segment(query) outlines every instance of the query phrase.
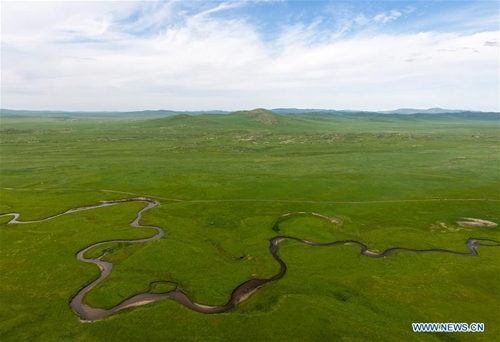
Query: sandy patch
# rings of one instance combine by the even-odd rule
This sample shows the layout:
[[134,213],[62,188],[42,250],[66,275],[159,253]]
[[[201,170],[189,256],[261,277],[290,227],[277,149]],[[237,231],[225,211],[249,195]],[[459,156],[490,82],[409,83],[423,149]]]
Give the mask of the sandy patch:
[[135,307],[145,305],[155,301],[154,299],[150,300],[145,300],[137,302],[132,303],[125,306],[123,308]]
[[457,232],[461,230],[470,230],[463,227],[453,227],[449,226],[444,222],[440,221],[430,226],[430,230],[432,231],[441,230],[439,231],[443,233],[452,232]]
[[79,322],[82,323],[93,323],[97,321],[89,320],[85,320],[81,318],[79,318]]
[[256,288],[242,296],[240,298],[238,301],[238,303],[240,303],[244,301],[250,297],[253,293],[257,291],[260,287],[258,287]]
[[462,227],[496,227],[499,225],[498,224],[494,222],[481,219],[464,217],[463,219],[468,220],[466,221],[457,221],[457,224]]
[[333,223],[338,224],[340,227],[343,223],[343,221],[339,219],[334,217],[330,217],[325,215],[313,212],[307,212],[302,211],[298,212],[292,212],[284,214],[280,217],[285,217],[298,214],[305,215],[309,214],[314,216],[323,218],[328,220]]
[[236,139],[239,141],[253,141],[255,140],[254,136],[250,136],[249,138],[244,138]]
[[457,221],[456,223],[459,227],[448,226],[445,222],[439,221],[429,227],[431,231],[439,231],[443,233],[452,232],[457,232],[461,230],[466,230],[470,231],[469,227],[470,228],[476,228],[487,227],[491,228],[499,226],[497,223],[490,221],[481,219],[464,217],[464,221]]
[[193,302],[194,305],[198,307],[208,309],[213,309],[218,307],[215,306],[209,306],[196,303]]
[[342,220],[339,219],[334,217],[329,217],[325,215],[320,214],[312,212],[312,215],[319,217],[324,218],[330,221],[339,225],[339,226],[343,224]]

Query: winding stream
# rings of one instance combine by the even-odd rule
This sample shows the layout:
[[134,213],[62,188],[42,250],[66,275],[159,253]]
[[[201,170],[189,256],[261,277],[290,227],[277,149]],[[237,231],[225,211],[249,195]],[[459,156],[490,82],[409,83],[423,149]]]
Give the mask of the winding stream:
[[[476,247],[500,247],[500,242],[491,240],[469,238],[466,243],[469,253],[464,253],[440,249],[432,249],[420,250],[404,248],[391,248],[380,254],[369,251],[367,246],[357,241],[351,240],[328,243],[316,243],[289,236],[278,236],[271,239],[269,248],[270,252],[280,266],[280,271],[272,277],[267,279],[251,279],[241,284],[234,289],[228,302],[222,306],[207,306],[193,302],[185,293],[178,289],[164,293],[142,293],[131,297],[111,309],[93,308],[83,303],[84,296],[109,275],[113,267],[112,263],[100,259],[108,253],[106,252],[99,257],[91,259],[85,258],[84,254],[91,249],[101,245],[118,242],[141,243],[157,240],[164,236],[164,231],[160,227],[152,226],[144,226],[139,224],[143,213],[158,205],[159,202],[143,197],[104,202],[99,205],[83,207],[72,209],[60,214],[51,216],[44,219],[31,221],[18,221],[20,213],[8,213],[0,216],[14,216],[7,224],[23,224],[46,221],[67,214],[133,201],[148,203],[145,207],[138,211],[136,219],[130,225],[137,228],[148,228],[157,230],[157,234],[149,238],[130,240],[114,240],[99,242],[91,245],[78,252],[76,256],[80,261],[97,265],[101,272],[100,277],[80,290],[70,301],[71,308],[80,316],[83,321],[94,321],[116,313],[126,308],[140,306],[166,298],[170,298],[190,309],[203,314],[211,314],[227,312],[249,297],[253,293],[267,283],[281,279],[287,271],[287,266],[277,254],[279,249],[279,243],[286,240],[291,240],[314,247],[329,247],[341,245],[355,245],[360,247],[360,253],[371,258],[383,258],[399,251],[422,253],[445,253],[466,256],[477,256]],[[497,244],[481,244],[481,241],[492,242]]]

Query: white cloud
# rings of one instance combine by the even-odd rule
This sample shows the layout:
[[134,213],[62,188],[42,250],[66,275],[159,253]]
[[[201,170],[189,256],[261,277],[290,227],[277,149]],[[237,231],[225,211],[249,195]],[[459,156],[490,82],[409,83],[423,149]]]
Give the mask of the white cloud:
[[392,10],[389,12],[381,12],[374,16],[373,20],[376,22],[385,23],[390,22],[399,18],[402,14],[400,11],[396,10]]
[[403,13],[409,14],[415,11],[416,9],[416,7],[412,6],[407,6],[403,11],[405,12]]
[[76,14],[69,17],[66,21],[62,23],[57,26],[57,30],[71,34],[76,35],[88,37],[95,37],[105,33],[111,24],[109,18],[104,16],[97,18],[88,18],[88,17]]
[[368,18],[363,14],[359,14],[354,20],[355,23],[359,25],[365,25],[370,22],[370,19]]
[[[244,4],[221,3],[189,15],[185,12],[174,22],[176,11],[172,4],[123,4],[101,3],[97,6],[79,2],[69,9],[59,3],[33,4],[29,11],[19,11],[18,6],[9,4],[2,9],[2,108],[94,110],[126,110],[156,108],[181,109],[233,109],[263,107],[303,107],[381,109],[401,107],[457,107],[498,111],[498,46],[484,43],[498,41],[499,31],[477,33],[468,35],[430,32],[411,34],[385,34],[339,37],[321,28],[321,18],[309,25],[298,24],[285,28],[274,41],[264,40],[252,22],[230,16],[218,17],[230,7]],[[381,23],[393,20],[402,14],[392,10],[378,19]],[[30,27],[19,23],[21,19],[32,19]],[[138,35],[131,32],[152,29],[152,33]],[[138,13],[143,16],[134,21],[124,20]],[[75,13],[72,20],[68,13]]]
[[174,15],[175,2],[157,2],[149,1],[147,2],[142,2],[138,8],[131,8],[130,13],[136,12],[138,16],[137,20],[123,25],[123,30],[126,32],[134,32],[151,29],[159,30],[164,29],[165,25],[169,23]]

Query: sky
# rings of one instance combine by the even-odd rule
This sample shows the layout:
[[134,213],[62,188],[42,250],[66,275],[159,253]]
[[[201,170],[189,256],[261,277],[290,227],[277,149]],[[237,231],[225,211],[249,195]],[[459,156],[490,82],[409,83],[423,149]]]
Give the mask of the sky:
[[499,5],[497,1],[264,1],[126,1],[29,1],[3,1],[1,5],[1,108],[36,110],[113,111],[165,109],[178,110],[229,110],[285,107],[335,109],[386,110],[401,108],[440,108],[491,111],[499,111]]

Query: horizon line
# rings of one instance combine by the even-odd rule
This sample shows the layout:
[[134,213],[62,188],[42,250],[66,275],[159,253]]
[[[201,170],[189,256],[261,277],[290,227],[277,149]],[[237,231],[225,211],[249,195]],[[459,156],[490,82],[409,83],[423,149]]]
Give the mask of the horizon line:
[[276,110],[303,110],[307,111],[312,110],[316,111],[359,112],[364,112],[379,113],[392,112],[401,110],[424,111],[434,110],[450,111],[463,112],[494,113],[500,113],[500,110],[481,110],[456,108],[452,109],[439,107],[419,108],[407,107],[400,107],[395,109],[373,110],[349,109],[317,108],[311,107],[307,108],[303,107],[276,107],[272,108],[257,107],[249,109],[238,109],[234,110],[218,109],[185,109],[181,110],[160,108],[159,109],[115,110],[77,110],[55,109],[28,109],[0,108],[0,111],[15,111],[38,112],[57,112],[80,113],[118,113],[141,112],[161,111],[180,112],[178,113],[187,112],[225,112],[229,113],[239,111],[249,111],[259,109],[263,109],[271,111]]

